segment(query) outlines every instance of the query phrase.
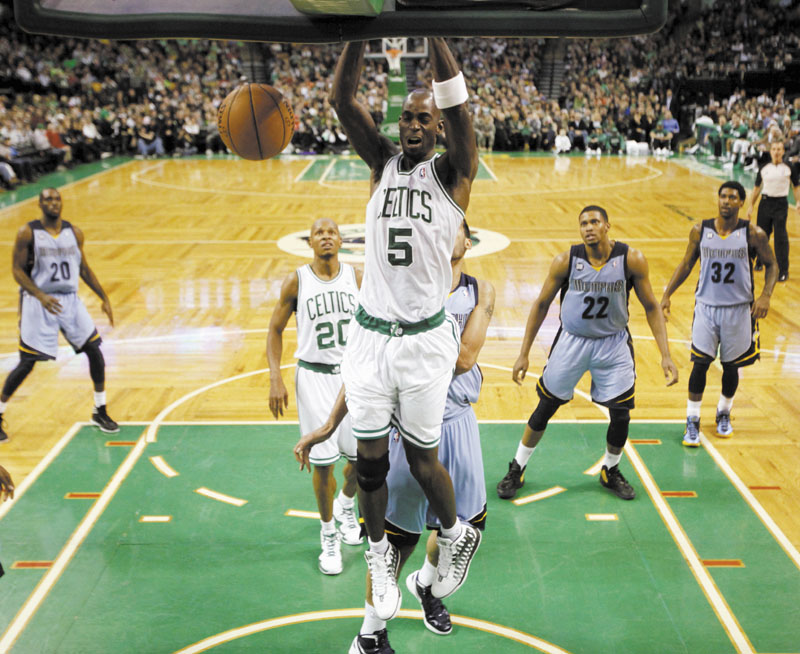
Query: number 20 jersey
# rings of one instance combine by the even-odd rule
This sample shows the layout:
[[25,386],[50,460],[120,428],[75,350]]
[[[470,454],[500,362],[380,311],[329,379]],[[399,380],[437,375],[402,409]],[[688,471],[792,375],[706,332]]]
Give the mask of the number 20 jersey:
[[307,264],[297,269],[298,283],[298,290],[296,312],[297,334],[297,347],[295,357],[307,362],[334,365],[340,364],[343,356],[350,320],[355,312],[358,289],[354,267],[340,262],[340,272],[331,280],[322,280],[314,274],[311,265]]
[[46,294],[65,294],[77,292],[80,274],[81,254],[75,234],[70,223],[62,219],[61,232],[55,237],[47,231],[40,220],[35,220],[28,223],[33,235],[28,255],[28,272],[35,285]]
[[618,241],[613,245],[609,258],[602,267],[596,268],[589,263],[585,244],[573,245],[570,250],[569,275],[562,287],[560,316],[563,329],[570,334],[590,338],[601,338],[619,333],[627,328],[628,320],[628,299],[632,281],[627,269],[628,245]]
[[699,247],[700,251],[700,272],[695,297],[697,301],[710,306],[732,306],[753,303],[753,280],[748,240],[749,220],[739,219],[733,231],[723,238],[718,234],[715,227],[715,218],[702,221]]
[[380,183],[367,204],[366,217],[365,266],[359,301],[368,314],[385,320],[412,323],[431,317],[441,310],[450,291],[452,279],[451,258],[458,228],[464,218],[464,213],[447,192],[437,176],[435,165],[438,154],[407,171],[400,170],[402,153],[390,158],[384,167]]

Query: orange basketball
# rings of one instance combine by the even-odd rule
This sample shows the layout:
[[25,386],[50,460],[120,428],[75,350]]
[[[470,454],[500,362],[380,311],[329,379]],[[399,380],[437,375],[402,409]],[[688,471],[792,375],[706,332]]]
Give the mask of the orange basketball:
[[218,125],[220,137],[229,150],[248,160],[264,160],[279,154],[290,142],[294,129],[294,114],[292,108],[280,92],[271,86],[257,83],[245,83],[233,90],[220,105],[218,112]]

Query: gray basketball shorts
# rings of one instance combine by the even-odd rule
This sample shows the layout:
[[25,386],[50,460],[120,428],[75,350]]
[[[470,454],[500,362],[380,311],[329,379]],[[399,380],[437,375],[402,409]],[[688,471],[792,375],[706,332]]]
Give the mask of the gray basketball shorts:
[[[464,412],[448,422],[443,423],[439,448],[439,459],[450,474],[455,491],[457,514],[462,521],[481,522],[485,519],[486,491],[478,423],[471,405]],[[394,430],[389,440],[390,471],[387,478],[388,498],[386,514],[386,521],[408,532],[417,534],[422,533],[426,525],[435,528],[439,526],[438,519],[428,509],[428,503],[424,493],[412,475],[406,458],[402,439]]]
[[629,333],[625,329],[611,336],[599,338],[578,337],[561,329],[552,348],[541,379],[544,386],[555,398],[563,402],[571,400],[576,386],[585,372],[589,371],[591,375],[591,396],[593,401],[600,404],[615,401],[619,404],[621,394],[628,392],[633,393],[635,382],[635,370],[633,350]]
[[760,358],[760,344],[757,321],[752,318],[750,303],[717,307],[696,301],[692,327],[691,360],[708,364],[716,358],[718,348],[720,362],[743,366],[750,365]]
[[20,304],[20,351],[34,355],[41,359],[55,359],[58,351],[58,335],[60,330],[76,352],[80,350],[96,332],[94,324],[85,306],[76,293],[60,294],[53,293],[48,294],[60,300],[61,310],[58,314],[49,313],[38,300],[30,294],[22,292]]

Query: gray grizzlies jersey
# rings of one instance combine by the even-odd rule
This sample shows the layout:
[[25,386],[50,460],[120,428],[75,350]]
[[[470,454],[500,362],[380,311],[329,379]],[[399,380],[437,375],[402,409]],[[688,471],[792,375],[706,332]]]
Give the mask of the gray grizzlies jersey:
[[70,223],[63,220],[60,233],[55,237],[46,230],[40,220],[35,220],[28,223],[33,235],[28,255],[28,272],[35,285],[45,293],[59,293],[64,294],[77,292],[80,274],[81,254],[75,234]]
[[[448,390],[443,420],[447,422],[461,413],[468,407],[478,401],[483,377],[480,368],[476,363],[468,372],[454,376]],[[476,278],[462,273],[457,286],[450,294],[445,301],[445,309],[455,317],[459,327],[459,334],[463,333],[464,328],[473,310],[478,304],[478,284]]]
[[715,218],[702,221],[700,240],[700,272],[696,295],[697,301],[710,306],[730,306],[753,303],[753,282],[750,251],[748,245],[749,220],[740,219],[732,232],[723,238],[718,234],[715,227]]
[[628,245],[618,241],[613,246],[608,260],[601,268],[595,268],[589,263],[585,244],[573,245],[570,250],[569,275],[561,290],[561,303],[560,316],[563,330],[574,335],[591,338],[600,338],[612,335],[627,329],[628,319],[628,300],[632,281],[627,268]]

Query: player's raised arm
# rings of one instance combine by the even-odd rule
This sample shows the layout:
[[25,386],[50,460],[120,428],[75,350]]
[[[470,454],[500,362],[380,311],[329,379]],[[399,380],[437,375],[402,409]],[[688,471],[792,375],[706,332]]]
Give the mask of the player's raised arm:
[[479,353],[484,344],[489,324],[494,311],[495,299],[495,289],[489,281],[478,281],[478,303],[470,315],[462,332],[461,339],[461,346],[456,364],[455,373],[457,375],[468,371],[475,365]]
[[535,338],[548,312],[550,306],[556,295],[569,275],[570,252],[564,252],[556,257],[552,263],[547,277],[537,298],[531,308],[526,325],[525,333],[518,358],[513,367],[512,378],[515,383],[521,384],[525,377],[529,363],[529,352]]
[[467,209],[472,182],[477,174],[478,166],[478,157],[477,142],[467,104],[469,94],[464,79],[452,54],[444,39],[436,37],[428,40],[431,64],[434,77],[433,89],[436,106],[441,110],[444,121],[447,151],[437,164],[437,172],[443,177],[445,185],[450,191],[454,199],[463,210]]
[[358,89],[363,65],[366,42],[348,42],[345,46],[338,60],[330,93],[329,100],[353,148],[373,172],[373,178],[381,172],[384,164],[390,155],[396,153],[397,147],[388,138],[380,134],[367,108],[358,101],[356,96]]

